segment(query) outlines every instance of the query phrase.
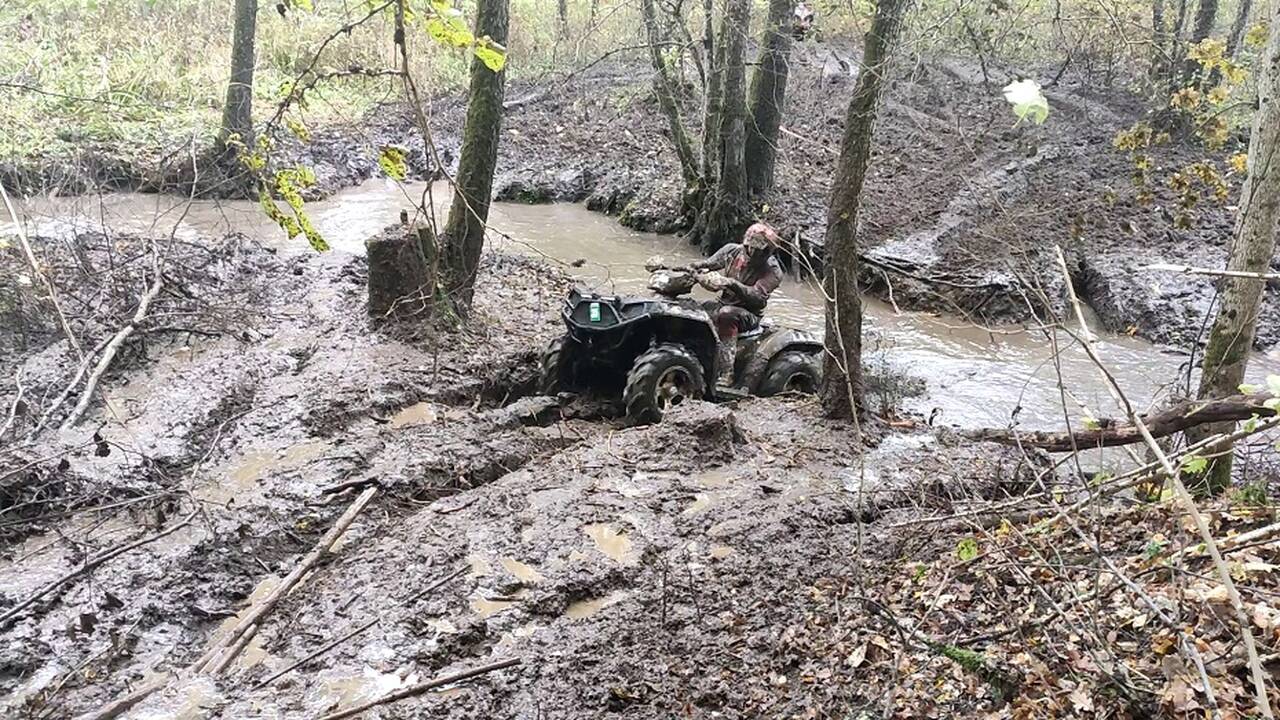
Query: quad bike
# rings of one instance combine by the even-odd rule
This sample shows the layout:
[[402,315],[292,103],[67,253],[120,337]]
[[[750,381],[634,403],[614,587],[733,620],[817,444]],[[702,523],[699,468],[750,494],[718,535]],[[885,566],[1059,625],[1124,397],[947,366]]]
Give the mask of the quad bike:
[[689,271],[659,269],[651,278],[650,285],[660,296],[652,298],[606,296],[578,288],[570,291],[562,313],[568,332],[551,343],[542,359],[541,390],[546,394],[585,390],[621,392],[627,418],[634,423],[658,423],[666,411],[688,399],[724,400],[754,395],[764,397],[786,392],[816,392],[822,376],[822,344],[810,335],[799,330],[777,329],[764,321],[758,329],[739,335],[733,387],[717,386],[717,337],[711,317],[698,301],[680,296],[691,291],[696,281]]

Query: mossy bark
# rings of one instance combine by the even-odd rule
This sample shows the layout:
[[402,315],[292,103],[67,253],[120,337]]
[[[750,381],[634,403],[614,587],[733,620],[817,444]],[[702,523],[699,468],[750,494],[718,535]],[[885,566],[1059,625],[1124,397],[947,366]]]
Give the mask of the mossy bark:
[[897,44],[911,0],[878,0],[871,28],[866,37],[862,66],[847,110],[840,157],[837,163],[828,215],[825,244],[827,254],[824,278],[826,296],[825,363],[821,396],[825,412],[832,417],[849,417],[863,410],[864,392],[861,356],[862,307],[857,282],[859,261],[856,229],[878,108],[894,48]]
[[770,0],[756,67],[751,81],[749,120],[747,128],[745,159],[749,191],[753,194],[763,193],[773,186],[778,136],[783,111],[789,71],[789,57],[792,43],[790,27],[796,0]]
[[[505,70],[496,73],[477,58],[472,58],[468,105],[454,196],[445,229],[445,262],[446,288],[449,298],[462,316],[468,313],[474,296],[474,289],[489,211],[500,136],[505,86]],[[506,44],[509,24],[509,0],[478,0],[474,33],[476,37],[487,37],[500,44]]]
[[[1280,3],[1270,9],[1270,32],[1267,46],[1258,64],[1258,108],[1254,118],[1248,155],[1248,174],[1241,192],[1240,212],[1229,252],[1228,269],[1252,273],[1266,273],[1275,251],[1277,227],[1280,222]],[[1224,278],[1221,282],[1219,309],[1205,347],[1199,398],[1219,398],[1235,394],[1243,381],[1254,339],[1264,282],[1249,278]],[[1222,491],[1231,483],[1232,453],[1228,450],[1211,460],[1204,478],[1190,477],[1201,492],[1214,493]],[[1202,427],[1187,434],[1192,443],[1216,433],[1231,430],[1234,423]]]

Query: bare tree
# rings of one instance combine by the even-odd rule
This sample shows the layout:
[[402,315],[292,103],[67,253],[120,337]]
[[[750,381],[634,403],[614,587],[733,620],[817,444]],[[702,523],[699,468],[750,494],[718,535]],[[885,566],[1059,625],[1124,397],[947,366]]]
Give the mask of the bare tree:
[[1226,56],[1233,59],[1239,50],[1252,10],[1252,0],[1240,0],[1227,42],[1226,49]]
[[247,144],[252,141],[252,103],[255,57],[255,43],[258,0],[236,0],[234,10],[231,62],[231,70],[218,140],[221,151],[226,151],[228,141],[234,136]]
[[790,23],[794,12],[795,0],[770,0],[757,63],[752,79],[750,91],[750,118],[747,128],[745,156],[749,191],[754,194],[762,193],[773,186],[778,133],[783,110],[789,69],[789,57],[791,46]]
[[[1277,227],[1280,222],[1280,3],[1271,8],[1270,36],[1258,69],[1258,107],[1253,123],[1248,158],[1248,173],[1242,192],[1237,226],[1230,246],[1228,270],[1252,273],[1265,273],[1275,252]],[[1255,335],[1257,319],[1264,286],[1257,278],[1229,277],[1222,280],[1220,306],[1205,349],[1199,395],[1203,399],[1224,397],[1235,394],[1243,381]],[[1202,485],[1203,490],[1217,492],[1229,486],[1233,455],[1229,450],[1212,460]],[[1193,442],[1225,428],[1210,425],[1188,434]]]
[[641,4],[642,14],[647,32],[649,52],[655,75],[655,86],[660,108],[667,120],[672,139],[680,165],[686,188],[694,188],[699,182],[701,176],[698,167],[698,161],[691,141],[685,129],[678,104],[674,92],[674,82],[662,53],[663,42],[657,21],[653,0],[642,0]]
[[831,417],[849,417],[862,411],[863,389],[861,354],[862,307],[857,282],[859,261],[856,229],[879,103],[893,51],[899,39],[911,0],[878,0],[871,28],[866,37],[862,65],[847,111],[840,155],[833,183],[825,237],[826,265],[824,276],[824,290],[827,297],[825,342],[826,358],[821,393],[824,410]]
[[[472,59],[468,105],[454,196],[445,231],[446,250],[444,267],[448,293],[461,314],[468,311],[474,295],[474,285],[482,251],[495,171],[503,110],[505,70],[495,72],[477,57]],[[487,37],[500,44],[506,44],[509,21],[509,0],[478,0],[474,34],[478,38]]]

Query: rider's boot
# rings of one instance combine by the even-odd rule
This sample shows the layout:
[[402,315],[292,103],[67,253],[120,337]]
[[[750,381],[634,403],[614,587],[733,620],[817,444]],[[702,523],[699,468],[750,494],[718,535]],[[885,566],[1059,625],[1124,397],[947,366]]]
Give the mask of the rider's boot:
[[736,358],[737,337],[734,336],[720,340],[717,345],[717,367],[718,373],[716,385],[727,387],[731,386],[734,379],[734,366]]

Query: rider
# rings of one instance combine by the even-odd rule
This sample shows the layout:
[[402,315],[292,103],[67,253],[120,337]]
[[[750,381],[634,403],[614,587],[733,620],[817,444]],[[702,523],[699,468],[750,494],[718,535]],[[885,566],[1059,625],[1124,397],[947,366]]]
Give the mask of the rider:
[[770,295],[781,283],[784,271],[774,253],[781,246],[781,239],[773,228],[763,223],[756,223],[747,229],[742,242],[727,244],[709,258],[691,265],[694,271],[720,271],[700,274],[697,279],[704,288],[719,293],[718,299],[708,304],[718,335],[719,383],[726,385],[732,383],[738,334],[757,328]]

